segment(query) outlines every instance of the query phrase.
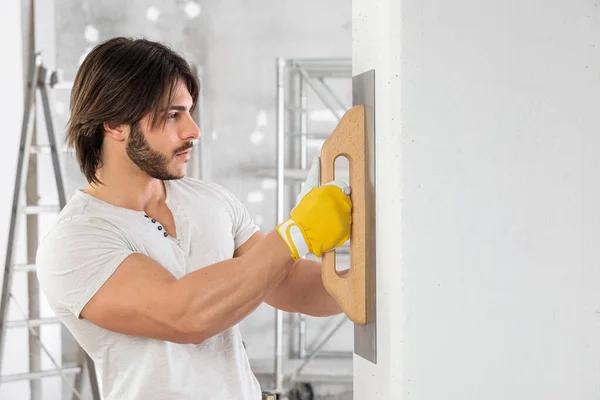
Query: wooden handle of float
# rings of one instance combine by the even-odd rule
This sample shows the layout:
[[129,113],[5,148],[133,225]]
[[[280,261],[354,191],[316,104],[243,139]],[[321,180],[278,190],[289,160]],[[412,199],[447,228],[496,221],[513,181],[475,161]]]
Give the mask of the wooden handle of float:
[[352,206],[352,222],[350,238],[350,268],[348,272],[340,275],[336,270],[336,256],[334,251],[323,254],[322,263],[322,278],[326,289],[337,301],[344,312],[353,322],[363,325],[367,323],[366,306],[366,247],[365,230],[366,226],[365,211],[365,196],[366,192],[365,169],[365,125],[364,106],[360,105],[352,108],[344,115],[336,128],[324,143],[321,152],[321,183],[325,184],[335,179],[335,161],[340,156],[345,156],[348,160],[350,171],[350,182]]

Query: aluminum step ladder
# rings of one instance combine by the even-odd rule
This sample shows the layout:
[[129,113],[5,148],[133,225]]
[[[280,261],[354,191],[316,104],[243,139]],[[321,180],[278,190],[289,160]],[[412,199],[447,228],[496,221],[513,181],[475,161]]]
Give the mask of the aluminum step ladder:
[[[0,386],[5,383],[25,380],[32,382],[38,381],[43,378],[61,376],[63,383],[63,400],[70,390],[72,400],[84,400],[83,389],[83,379],[86,374],[89,379],[89,391],[93,400],[100,400],[100,396],[95,368],[92,360],[77,343],[64,326],[61,326],[62,332],[63,355],[67,350],[74,355],[72,365],[65,365],[53,357],[41,340],[39,326],[47,324],[60,324],[58,317],[44,318],[28,318],[28,314],[18,303],[12,292],[13,273],[30,273],[30,278],[35,276],[35,264],[14,264],[19,222],[23,215],[32,215],[47,212],[58,212],[65,206],[67,199],[48,95],[48,87],[53,87],[57,82],[57,72],[50,73],[44,66],[40,54],[34,54],[29,68],[19,151],[10,222],[2,289],[0,300],[0,373],[2,364],[7,330],[18,327],[27,327],[30,334],[30,352],[33,340],[53,363],[54,369],[35,371],[20,374],[0,375]],[[55,206],[45,206],[29,205],[23,196],[28,180],[30,154],[50,153],[57,187],[59,204]],[[42,104],[49,145],[44,147],[32,145],[34,126],[34,117],[36,113],[36,92],[39,91]],[[9,301],[17,308],[22,316],[20,320],[8,320],[8,311]],[[41,398],[42,393],[35,393],[32,386],[31,398]],[[37,385],[35,392],[41,391],[41,385]]]

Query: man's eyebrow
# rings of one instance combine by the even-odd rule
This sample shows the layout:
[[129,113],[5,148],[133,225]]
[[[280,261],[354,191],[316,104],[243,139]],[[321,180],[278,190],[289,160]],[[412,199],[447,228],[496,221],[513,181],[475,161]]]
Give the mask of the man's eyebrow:
[[178,105],[172,105],[167,109],[169,110],[186,111],[188,110],[188,108],[184,106]]

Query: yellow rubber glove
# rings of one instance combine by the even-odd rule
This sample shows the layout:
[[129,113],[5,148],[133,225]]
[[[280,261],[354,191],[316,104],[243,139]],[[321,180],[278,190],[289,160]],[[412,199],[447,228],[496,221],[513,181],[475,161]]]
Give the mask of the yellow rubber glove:
[[294,260],[297,260],[310,252],[321,258],[323,252],[328,252],[342,245],[349,239],[351,223],[351,201],[349,197],[350,189],[346,184],[340,181],[334,181],[319,187],[320,175],[320,161],[318,157],[314,162],[307,178],[297,199],[297,204],[291,212],[291,217],[277,227],[277,231],[287,245]]

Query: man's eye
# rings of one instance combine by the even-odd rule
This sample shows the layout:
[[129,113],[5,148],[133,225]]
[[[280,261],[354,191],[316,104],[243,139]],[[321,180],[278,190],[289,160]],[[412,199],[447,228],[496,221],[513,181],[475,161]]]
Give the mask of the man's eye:
[[176,117],[177,115],[177,113],[171,113],[167,115],[167,117],[168,119],[172,119]]

